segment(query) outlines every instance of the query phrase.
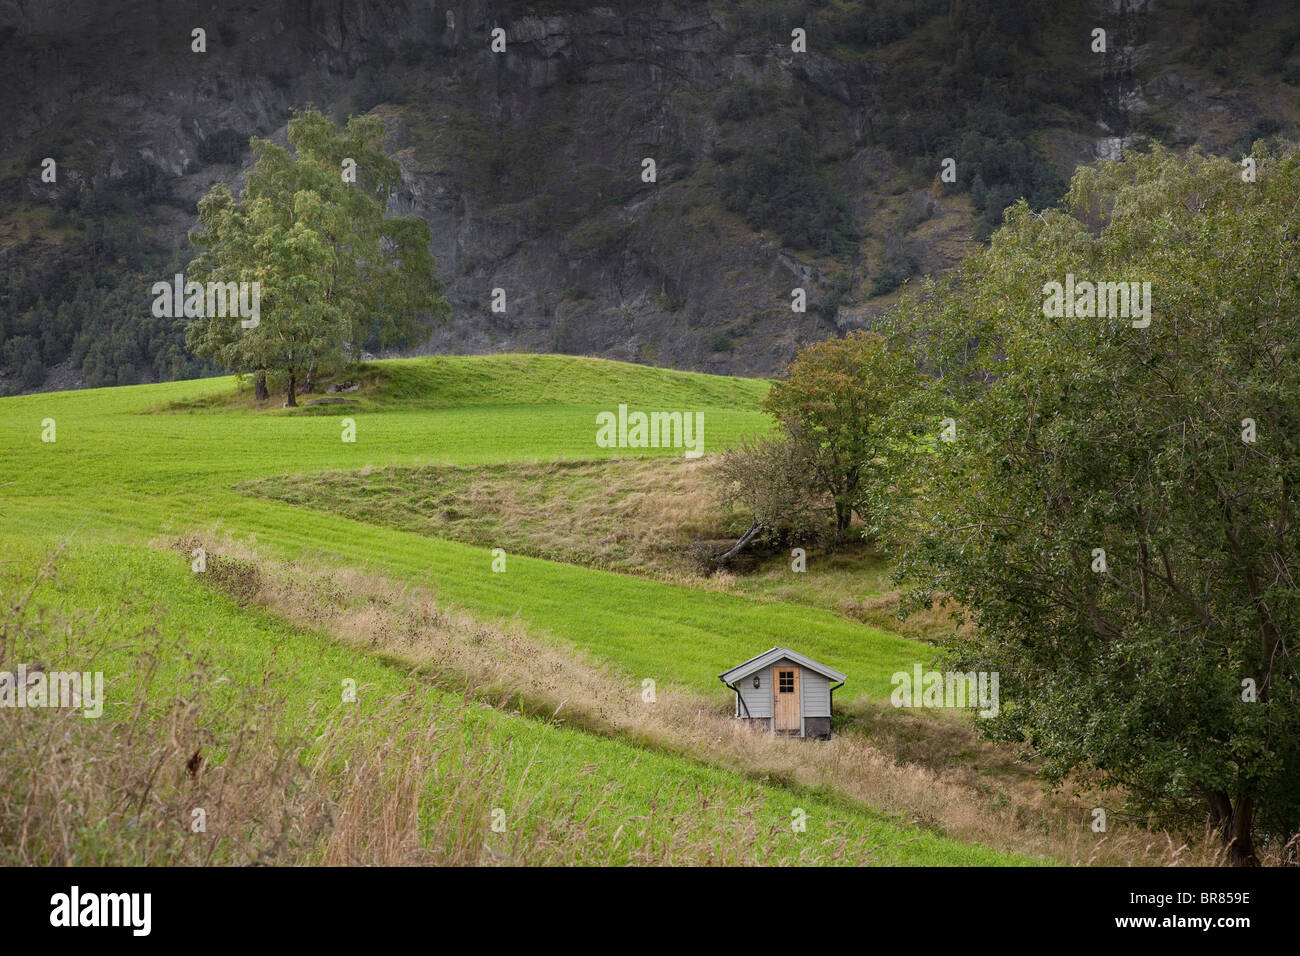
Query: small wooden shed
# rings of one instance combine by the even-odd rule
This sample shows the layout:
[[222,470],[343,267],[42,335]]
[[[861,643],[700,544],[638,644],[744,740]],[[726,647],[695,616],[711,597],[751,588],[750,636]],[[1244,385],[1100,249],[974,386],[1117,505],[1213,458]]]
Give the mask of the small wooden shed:
[[735,718],[742,720],[757,722],[772,732],[785,735],[831,739],[832,693],[846,682],[846,675],[785,647],[775,647],[719,675],[719,679],[735,692]]

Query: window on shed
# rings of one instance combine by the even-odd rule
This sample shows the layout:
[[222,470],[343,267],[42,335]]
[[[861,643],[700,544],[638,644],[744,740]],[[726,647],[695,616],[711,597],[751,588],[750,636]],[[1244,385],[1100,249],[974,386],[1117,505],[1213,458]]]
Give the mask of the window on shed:
[[794,681],[795,679],[793,671],[778,671],[779,693],[794,693]]

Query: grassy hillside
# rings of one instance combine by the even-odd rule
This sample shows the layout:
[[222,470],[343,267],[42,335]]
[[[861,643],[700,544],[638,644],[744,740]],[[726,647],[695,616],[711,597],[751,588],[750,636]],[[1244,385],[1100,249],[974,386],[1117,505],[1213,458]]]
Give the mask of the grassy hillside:
[[903,593],[893,579],[890,560],[867,542],[804,550],[813,573],[792,573],[789,553],[743,554],[733,562],[738,572],[720,571],[712,559],[743,534],[752,519],[743,509],[723,501],[714,459],[688,460],[658,456],[592,461],[509,462],[467,467],[445,465],[286,475],[240,483],[239,491],[371,523],[488,548],[508,540],[514,553],[688,585],[834,610],[863,623],[931,642],[951,635],[956,626],[947,607],[916,611],[903,620],[897,615]]
[[[433,462],[457,463],[611,457],[629,451],[595,446],[595,414],[625,401],[634,408],[702,410],[708,451],[768,424],[753,403],[762,383],[548,356],[384,362],[396,387],[366,410],[312,414],[232,408],[222,414],[156,414],[154,408],[228,396],[229,379],[9,399],[2,438],[14,451],[12,527],[33,531],[133,533],[141,537],[219,526],[287,555],[314,550],[339,561],[376,566],[430,588],[446,600],[493,617],[522,617],[542,632],[600,651],[636,673],[679,679],[720,698],[725,692],[715,677],[731,663],[795,638],[811,654],[834,662],[850,676],[849,694],[887,695],[889,674],[931,657],[930,649],[805,607],[776,603],[755,604],[728,594],[698,594],[687,588],[517,556],[508,557],[508,574],[492,573],[490,548],[476,548],[245,497],[233,489],[243,479],[281,474]],[[356,443],[341,441],[343,414],[356,419]],[[55,419],[56,442],[40,442],[41,421]],[[585,391],[588,404],[574,404]],[[510,554],[511,541],[497,543]]]
[[[530,863],[613,863],[642,862],[999,864],[1013,858],[947,839],[827,796],[758,784],[739,775],[542,721],[466,704],[461,696],[412,679],[405,670],[345,647],[322,632],[295,627],[208,588],[176,555],[142,545],[122,546],[89,541],[70,545],[57,561],[57,582],[38,588],[26,616],[47,621],[58,615],[82,615],[78,648],[95,648],[94,667],[106,671],[111,701],[104,719],[122,726],[131,723],[131,679],[144,657],[166,649],[153,693],[160,699],[192,694],[191,675],[203,672],[214,707],[181,743],[218,763],[231,760],[231,748],[241,729],[240,700],[269,686],[284,700],[284,710],[270,730],[286,734],[295,727],[317,737],[344,713],[390,726],[394,699],[432,722],[443,779],[425,779],[419,827],[454,842],[465,839],[461,829],[475,827],[502,859]],[[44,562],[53,540],[44,537],[22,543],[5,534],[6,565],[0,577],[6,597],[27,591],[27,570]],[[92,841],[67,863],[193,862],[192,849],[178,848],[178,859],[112,857],[107,836],[102,847]],[[3,778],[9,795],[27,792],[14,784],[22,769],[19,741],[7,732]],[[52,667],[51,646],[26,637],[9,650],[16,660],[43,657]],[[450,832],[436,824],[452,799],[467,800],[464,815]],[[102,828],[93,803],[73,809],[71,821],[80,827]],[[341,704],[338,689],[343,678],[353,679],[360,690],[358,704]],[[795,807],[807,813],[807,830],[796,835],[787,824]],[[492,808],[505,809],[508,829],[496,834],[489,827]],[[238,842],[219,848],[217,862],[241,862]],[[25,862],[16,841],[5,840],[4,863]],[[471,785],[472,798],[455,790],[456,783]],[[426,846],[434,862],[446,847]],[[415,855],[394,862],[425,862]],[[6,710],[3,720],[23,716]]]
[[[281,474],[390,465],[597,458],[613,451],[594,446],[594,413],[618,405],[704,411],[708,450],[767,425],[755,406],[765,383],[533,355],[379,363],[368,368],[363,407],[345,412],[356,420],[356,444],[341,442],[340,409],[254,410],[226,379],[10,398],[0,403],[0,440],[8,451],[0,478],[2,577],[7,603],[16,603],[48,556],[62,546],[52,577],[35,590],[25,617],[38,622],[76,620],[84,642],[101,635],[95,665],[120,686],[151,652],[142,637],[184,649],[166,657],[159,672],[162,700],[179,691],[201,659],[219,675],[207,751],[219,763],[236,726],[232,701],[269,680],[287,702],[276,726],[328,721],[341,678],[355,679],[364,705],[411,691],[433,696],[441,734],[484,734],[504,803],[527,806],[527,823],[511,828],[509,860],[571,860],[537,829],[561,811],[575,822],[565,839],[582,842],[584,861],[648,861],[988,863],[1015,859],[920,830],[827,791],[819,795],[798,785],[770,785],[689,759],[528,717],[464,706],[453,677],[426,683],[372,634],[368,650],[244,600],[189,570],[189,558],[159,543],[194,533],[221,535],[281,561],[310,556],[323,567],[367,569],[430,592],[442,607],[520,630],[540,646],[597,660],[636,694],[645,676],[725,708],[726,693],[714,677],[722,668],[775,644],[791,642],[847,671],[852,694],[884,695],[889,672],[929,658],[928,648],[824,612],[512,555],[505,573],[491,572],[491,551],[246,496],[234,490],[241,481]],[[40,647],[42,630],[15,627],[6,660],[49,659],[59,648]],[[795,806],[818,824],[795,836],[787,824]],[[733,842],[740,819],[759,836]],[[45,419],[54,419],[55,442],[40,441]],[[126,719],[121,698],[107,718]],[[682,831],[683,846],[670,853],[673,832]],[[698,822],[681,829],[688,810]]]

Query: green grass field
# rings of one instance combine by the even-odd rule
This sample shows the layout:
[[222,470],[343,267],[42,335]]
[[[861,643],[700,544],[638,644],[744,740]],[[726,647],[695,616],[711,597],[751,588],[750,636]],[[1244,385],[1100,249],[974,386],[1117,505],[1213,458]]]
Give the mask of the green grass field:
[[[57,547],[64,546],[56,579],[39,588],[34,605],[51,613],[149,624],[209,657],[234,686],[252,686],[272,668],[298,701],[321,697],[348,675],[377,696],[400,693],[410,679],[405,670],[236,602],[199,581],[181,555],[157,547],[158,540],[193,532],[229,536],[269,556],[364,568],[432,590],[440,600],[486,621],[515,620],[535,639],[584,649],[628,677],[684,686],[723,706],[729,698],[715,674],[777,643],[793,646],[846,672],[848,696],[886,697],[891,673],[932,658],[931,648],[815,608],[737,596],[509,554],[506,573],[492,572],[492,551],[241,494],[234,487],[249,479],[388,466],[594,459],[636,453],[595,446],[595,414],[624,402],[635,409],[703,411],[706,454],[769,425],[757,406],[767,384],[564,356],[512,356],[385,361],[367,367],[368,384],[352,405],[256,410],[228,378],[0,399],[0,509],[0,576],[9,599]],[[684,793],[717,792],[726,798],[694,801],[696,815],[761,806],[754,860],[764,862],[1007,863],[1017,858],[947,839],[837,797],[769,784],[613,739],[481,708],[474,715],[512,755],[504,780],[517,791],[526,773],[534,823],[561,808],[596,821],[597,862],[635,861],[633,831],[652,844],[673,828],[666,816],[653,825],[619,827],[663,804],[666,785],[681,809]],[[130,668],[138,647],[117,646],[104,668]],[[809,812],[808,832],[793,835],[787,823],[794,806]],[[355,419],[356,443],[341,441],[344,417]],[[165,670],[180,682],[186,665],[180,660]],[[41,441],[52,418],[56,441]]]

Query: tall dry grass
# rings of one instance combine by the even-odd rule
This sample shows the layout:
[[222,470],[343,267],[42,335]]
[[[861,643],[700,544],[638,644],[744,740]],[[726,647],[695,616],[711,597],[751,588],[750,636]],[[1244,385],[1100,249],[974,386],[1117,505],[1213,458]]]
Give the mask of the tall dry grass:
[[[271,673],[260,686],[231,695],[207,664],[153,628],[133,633],[105,628],[105,621],[59,617],[35,606],[33,586],[0,608],[0,671],[40,661],[53,670],[95,670],[103,667],[108,650],[128,643],[139,648],[132,671],[106,674],[106,697],[117,703],[100,719],[87,719],[80,708],[0,709],[0,861],[7,865],[166,865],[333,863],[477,863],[482,853],[484,827],[469,824],[487,819],[483,783],[494,771],[492,750],[482,743],[466,749],[449,730],[461,721],[415,687],[363,721],[345,712],[330,716],[291,706]],[[454,797],[458,815],[418,827],[416,818],[428,766],[441,759],[447,767],[442,779]],[[163,675],[163,661],[189,660],[181,681]]]
[[[495,740],[484,722],[470,719],[482,702],[429,691],[429,681],[413,679],[407,690],[368,710],[289,700],[283,673],[268,672],[260,685],[239,690],[215,674],[217,667],[154,627],[133,630],[97,615],[79,618],[61,615],[36,598],[56,573],[53,560],[36,580],[0,594],[0,671],[15,672],[19,663],[57,670],[103,670],[109,706],[103,717],[88,720],[81,709],[0,708],[0,865],[560,865],[586,863],[745,865],[766,860],[775,841],[760,799],[668,781],[651,795],[649,814],[631,818],[621,810],[619,781],[595,781],[582,802],[544,778],[545,770],[525,756],[522,773],[508,774],[512,742]],[[267,588],[256,565],[214,556],[215,582],[246,600],[288,594]],[[864,862],[861,853],[843,843],[806,850],[820,861]],[[492,831],[494,802],[509,805],[512,819],[529,823]],[[700,813],[710,806],[726,807],[726,813]],[[118,663],[128,648],[130,671]]]
[[[1214,865],[1221,859],[1212,838],[1181,839],[1114,822],[1104,835],[1090,830],[1092,802],[1049,800],[1022,766],[1009,778],[972,772],[963,756],[975,747],[1005,766],[1015,760],[952,722],[889,724],[899,716],[884,707],[854,715],[854,728],[828,742],[803,741],[757,732],[729,718],[725,710],[684,689],[660,683],[655,704],[642,701],[640,681],[618,673],[578,649],[532,639],[518,622],[487,624],[461,612],[440,606],[430,594],[357,569],[268,561],[237,542],[208,542],[196,537],[171,543],[186,554],[197,545],[257,569],[257,584],[250,599],[295,623],[325,629],[353,646],[401,660],[476,698],[622,738],[649,748],[702,760],[768,782],[830,788],[860,803],[930,827],[959,840],[1073,864],[1134,865]],[[939,749],[922,760],[904,759],[884,748],[931,731]],[[860,729],[871,728],[871,740]]]

